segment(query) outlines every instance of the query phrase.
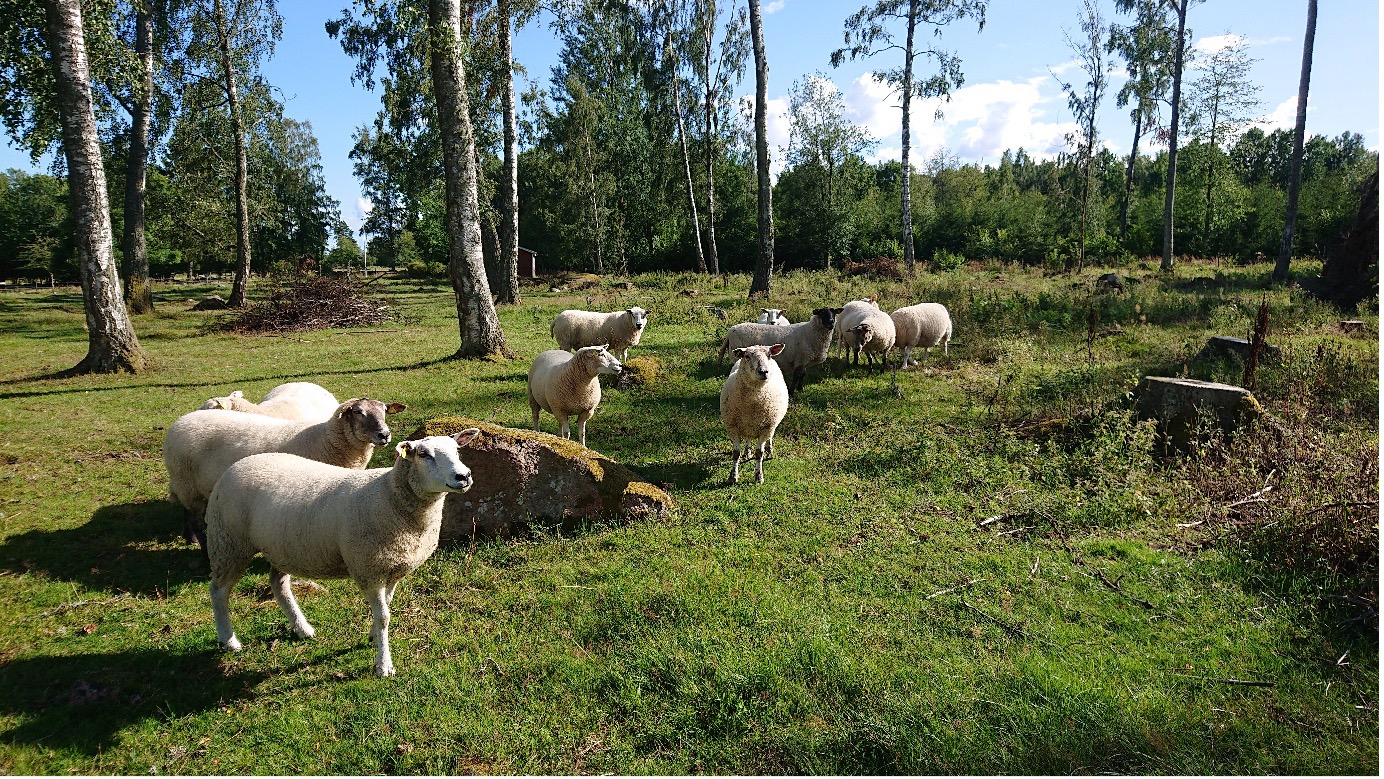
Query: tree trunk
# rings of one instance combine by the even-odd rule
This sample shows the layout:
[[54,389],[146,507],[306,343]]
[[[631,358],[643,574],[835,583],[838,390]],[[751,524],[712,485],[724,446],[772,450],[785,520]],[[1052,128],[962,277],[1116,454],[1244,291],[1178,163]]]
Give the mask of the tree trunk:
[[919,0],[909,0],[908,20],[902,92],[901,177],[901,217],[902,243],[905,263],[911,273],[916,273],[911,210],[911,170],[910,163],[911,123],[910,110],[913,87],[912,73],[913,69],[915,28],[920,11]]
[[772,210],[772,195],[767,134],[767,88],[768,68],[762,28],[760,0],[749,0],[749,14],[756,73],[755,122],[756,152],[756,165],[758,192],[758,254],[754,273],[749,292],[750,298],[760,294],[769,295],[772,273],[774,240]]
[[1291,277],[1290,264],[1294,241],[1300,188],[1308,94],[1317,16],[1317,0],[1309,0],[1307,27],[1305,34],[1294,135],[1294,143],[1284,232],[1273,275],[1274,280],[1287,280]]
[[1185,25],[1188,6],[1188,0],[1181,0],[1177,6],[1178,24],[1174,54],[1169,144],[1169,157],[1164,206],[1164,229],[1163,256],[1159,270],[1168,271],[1173,270],[1174,243],[1174,210],[1180,105],[1180,91],[1183,72],[1185,45]]
[[247,289],[251,263],[251,253],[247,187],[248,171],[248,142],[242,107],[239,100],[236,73],[231,59],[230,42],[232,33],[222,0],[214,0],[214,11],[220,47],[223,85],[227,98],[235,146],[235,194],[237,257],[235,274],[231,294],[227,304],[234,309],[246,306]]
[[593,250],[594,271],[602,276],[605,272],[602,247],[603,237],[603,227],[601,222],[596,182],[594,176],[595,164],[592,155],[588,154],[589,197],[594,229]]
[[91,78],[86,51],[80,0],[45,0],[44,5],[56,84],[63,149],[67,167],[70,205],[76,227],[75,234],[89,343],[87,356],[69,373],[142,371],[147,363],[124,304],[121,284],[114,258],[112,226],[102,154],[93,109]]
[[430,65],[437,107],[446,191],[446,221],[448,236],[449,275],[455,292],[460,341],[456,357],[471,358],[510,355],[490,293],[483,261],[474,137],[470,120],[464,70],[461,58],[461,23],[460,0],[429,0],[428,17]]
[[1126,243],[1128,232],[1128,210],[1131,197],[1134,172],[1138,156],[1139,144],[1143,128],[1143,113],[1141,100],[1140,108],[1136,115],[1134,138],[1130,156],[1127,164],[1123,198],[1120,213],[1120,241],[1121,245]]
[[135,52],[141,63],[141,84],[133,104],[124,196],[125,202],[122,246],[126,271],[124,275],[125,293],[132,314],[150,313],[154,309],[145,238],[145,205],[148,141],[154,94],[153,65],[153,17],[150,9],[142,8],[136,12],[136,39]]
[[703,249],[700,223],[695,194],[695,188],[690,166],[690,156],[680,101],[679,78],[675,71],[672,76],[673,82],[673,90],[674,106],[686,177],[690,208],[693,224],[693,234],[696,262],[696,270],[700,273],[706,273],[708,269]]
[[1209,253],[1212,245],[1211,232],[1214,213],[1213,198],[1216,173],[1217,151],[1216,131],[1219,115],[1220,86],[1216,84],[1212,102],[1212,111],[1210,137],[1210,147],[1208,151],[1207,174],[1203,227],[1201,239],[1204,253]]
[[502,206],[500,236],[500,258],[501,276],[498,293],[500,303],[513,304],[519,303],[518,278],[519,216],[518,193],[518,158],[513,68],[511,0],[499,0],[497,8],[500,26],[501,92],[503,111],[504,155],[501,188]]
[[710,274],[720,276],[718,252],[715,237],[715,203],[714,160],[716,145],[716,129],[714,120],[715,102],[714,75],[711,68],[716,16],[716,0],[708,0],[705,24],[705,76],[706,80],[705,105],[706,148],[705,160],[707,195],[707,235],[706,240]]

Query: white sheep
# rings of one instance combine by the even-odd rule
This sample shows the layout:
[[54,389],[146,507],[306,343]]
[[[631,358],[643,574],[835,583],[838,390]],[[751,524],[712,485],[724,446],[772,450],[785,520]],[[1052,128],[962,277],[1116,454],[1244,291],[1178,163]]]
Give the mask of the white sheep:
[[838,346],[838,356],[844,358],[848,352],[855,348],[854,336],[850,332],[867,316],[880,310],[875,296],[868,298],[850,301],[841,307],[834,326],[834,339]]
[[873,365],[874,356],[878,355],[881,360],[881,371],[887,366],[887,356],[895,341],[896,335],[893,320],[882,312],[875,312],[856,325],[850,332],[853,336],[852,359],[854,364],[858,364],[860,355],[864,354],[869,365]]
[[788,388],[778,363],[773,359],[784,351],[786,345],[780,343],[770,346],[758,345],[735,349],[733,355],[737,360],[720,392],[720,409],[722,422],[731,440],[734,450],[730,483],[737,484],[742,456],[750,456],[750,447],[754,447],[756,462],[756,483],[764,483],[763,462],[766,456],[773,457],[773,435],[786,414],[789,399]]
[[258,454],[238,461],[220,478],[208,501],[208,550],[211,567],[210,593],[220,645],[233,652],[243,648],[231,625],[228,596],[258,552],[270,563],[270,586],[295,635],[309,639],[316,633],[298,606],[291,589],[291,577],[352,578],[367,599],[372,613],[371,637],[376,647],[375,672],[382,677],[394,674],[388,635],[390,608],[397,583],[429,558],[437,547],[445,493],[466,491],[474,483],[470,470],[460,461],[457,450],[481,432],[471,427],[453,436],[434,436],[398,444],[394,466],[361,471],[338,467],[283,453]]
[[319,385],[308,382],[293,382],[280,385],[272,389],[257,403],[246,400],[238,389],[227,396],[211,398],[198,410],[210,410],[219,409],[245,412],[292,420],[323,421],[330,418],[341,403],[328,391]]
[[528,373],[527,392],[535,430],[541,430],[539,421],[540,409],[555,415],[559,425],[558,436],[571,439],[568,417],[575,416],[579,443],[585,447],[585,423],[593,416],[602,396],[598,375],[619,373],[623,368],[620,362],[603,344],[581,348],[574,354],[561,350],[547,350],[535,358]]
[[648,319],[648,312],[638,306],[621,311],[609,313],[590,312],[579,310],[565,310],[556,316],[550,326],[550,333],[561,349],[569,351],[604,344],[622,362],[627,359],[629,348],[638,345]]
[[785,348],[774,358],[785,375],[790,377],[788,387],[790,395],[802,388],[807,367],[823,363],[829,352],[835,320],[840,309],[817,308],[809,319],[802,323],[785,326],[751,323],[743,323],[732,326],[723,340],[719,352],[722,359],[730,350],[755,345],[785,344]]
[[926,356],[930,356],[930,350],[940,343],[944,349],[944,356],[948,354],[953,330],[952,320],[946,307],[938,303],[922,303],[897,309],[890,316],[894,323],[896,334],[894,347],[904,351],[900,369],[918,363],[909,357],[912,348],[924,348]]
[[755,322],[759,324],[771,324],[783,326],[792,324],[790,320],[784,315],[786,309],[778,309],[760,308],[761,314]]
[[359,469],[367,466],[375,446],[387,444],[392,436],[384,415],[405,410],[406,405],[362,398],[349,400],[339,406],[331,419],[321,422],[296,421],[223,410],[197,410],[184,415],[168,426],[164,444],[164,458],[169,477],[170,497],[185,508],[185,531],[189,541],[205,542],[197,522],[218,479],[234,462],[252,455],[268,452],[283,452],[338,466]]

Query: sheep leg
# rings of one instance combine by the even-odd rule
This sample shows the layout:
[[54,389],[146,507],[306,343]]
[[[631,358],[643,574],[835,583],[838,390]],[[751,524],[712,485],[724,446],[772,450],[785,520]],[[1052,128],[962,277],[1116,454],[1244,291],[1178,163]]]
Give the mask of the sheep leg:
[[367,587],[362,587],[363,592],[369,603],[372,613],[371,639],[376,644],[377,656],[375,667],[376,673],[383,677],[394,675],[395,671],[392,662],[389,643],[388,632],[390,613],[386,586],[382,583],[377,583]]
[[557,417],[558,425],[558,436],[561,438],[570,440],[571,434],[566,415],[554,415]]
[[578,413],[577,422],[577,427],[579,442],[584,448],[586,446],[585,435],[586,423],[593,415],[595,411],[583,411]]
[[756,469],[756,483],[760,484],[764,483],[763,465],[766,453],[767,441],[761,439],[754,448],[757,450]]
[[529,400],[531,408],[533,430],[541,432],[540,419],[540,406],[531,396]]
[[773,459],[775,456],[772,432],[766,442],[767,450],[767,454],[766,459]]
[[900,368],[907,368],[910,364],[910,353],[913,346],[905,346],[903,349],[903,360]]
[[242,648],[242,644],[235,635],[230,619],[228,602],[230,593],[243,575],[248,563],[248,559],[219,565],[214,568],[210,586],[210,592],[217,631],[219,644],[231,652],[239,652]]
[[739,469],[743,449],[741,439],[737,436],[732,436],[733,454],[733,461],[730,482],[732,484],[737,484],[739,479]]
[[291,579],[290,575],[271,566],[270,577],[270,585],[276,601],[287,618],[291,629],[300,638],[307,639],[315,636],[315,631],[302,612],[291,590]]

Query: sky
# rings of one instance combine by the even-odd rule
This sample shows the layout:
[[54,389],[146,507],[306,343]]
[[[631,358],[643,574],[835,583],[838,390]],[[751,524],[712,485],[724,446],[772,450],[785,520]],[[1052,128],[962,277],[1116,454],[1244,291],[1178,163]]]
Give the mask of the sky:
[[[1077,35],[1080,0],[991,0],[984,30],[965,20],[943,30],[939,45],[960,54],[966,82],[948,102],[914,101],[912,158],[919,165],[942,148],[962,162],[997,163],[1004,150],[1022,147],[1037,158],[1057,154],[1074,125],[1056,74],[1076,79],[1066,33]],[[284,35],[263,72],[282,92],[287,116],[310,122],[319,141],[328,193],[340,202],[346,224],[357,230],[371,205],[361,197],[348,156],[356,129],[371,122],[379,107],[379,96],[349,82],[354,63],[325,32],[324,24],[346,1],[280,0]],[[869,156],[871,160],[899,159],[901,118],[898,98],[870,77],[869,70],[898,65],[897,56],[830,66],[830,52],[842,45],[844,21],[864,0],[761,0],[769,75],[769,131],[774,170],[780,169],[789,136],[788,93],[794,81],[820,72],[840,89],[849,119],[865,127],[879,141]],[[1370,149],[1379,149],[1379,5],[1372,0],[1330,0],[1320,3],[1307,118],[1307,133],[1334,136],[1347,131],[1360,133]],[[1307,4],[1304,0],[1210,0],[1189,10],[1188,25],[1198,52],[1212,52],[1236,35],[1244,40],[1255,63],[1250,76],[1260,88],[1259,126],[1269,129],[1293,127]],[[520,93],[531,83],[547,88],[560,48],[546,14],[515,34],[515,59],[528,70],[515,86]],[[1108,147],[1126,155],[1133,137],[1127,109],[1114,106],[1123,68],[1119,66],[1099,116],[1099,134]],[[6,140],[0,147],[0,168],[47,171],[47,160],[36,164]],[[754,95],[753,62],[736,94],[745,101]],[[1098,0],[1105,22],[1120,21],[1112,0]]]

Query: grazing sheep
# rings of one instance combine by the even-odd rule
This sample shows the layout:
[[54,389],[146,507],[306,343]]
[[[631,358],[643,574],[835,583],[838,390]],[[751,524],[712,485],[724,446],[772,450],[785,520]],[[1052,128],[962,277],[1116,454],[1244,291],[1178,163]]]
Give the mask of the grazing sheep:
[[742,323],[731,327],[718,352],[722,358],[732,349],[761,345],[785,344],[785,349],[774,358],[785,375],[792,376],[788,383],[790,396],[801,389],[807,368],[825,361],[831,344],[833,326],[840,309],[818,308],[808,320],[802,323],[785,326],[751,323]]
[[865,354],[868,365],[872,366],[875,355],[880,355],[882,371],[887,365],[887,354],[894,345],[896,334],[893,320],[882,312],[876,312],[850,330],[853,336],[852,358],[854,364],[858,364],[861,353]]
[[890,316],[893,321],[896,332],[894,347],[903,350],[903,357],[899,368],[905,368],[917,362],[910,359],[910,351],[914,348],[925,348],[925,355],[930,356],[930,349],[941,343],[944,349],[944,355],[948,354],[953,325],[947,307],[938,303],[922,303],[897,309]]
[[568,416],[576,415],[579,444],[585,446],[585,423],[593,416],[602,396],[598,375],[619,373],[623,366],[608,350],[606,344],[581,348],[574,355],[561,350],[547,350],[535,358],[528,373],[527,393],[532,413],[534,430],[541,430],[539,421],[540,409],[554,415],[558,421],[560,437],[571,439]]
[[185,508],[185,532],[189,541],[206,544],[197,522],[218,479],[227,468],[240,459],[265,452],[283,452],[342,467],[360,469],[367,465],[375,446],[387,444],[392,436],[384,415],[405,410],[406,405],[362,398],[349,400],[339,406],[331,419],[315,423],[221,410],[197,410],[184,415],[169,425],[165,435],[164,458],[169,475],[170,497]]
[[225,471],[209,498],[207,512],[212,605],[220,644],[231,652],[242,650],[229,619],[228,598],[257,552],[270,563],[270,586],[295,635],[309,639],[316,633],[293,597],[290,577],[351,578],[362,591],[372,610],[371,638],[376,647],[375,672],[382,677],[394,674],[388,635],[390,607],[397,583],[429,558],[438,545],[444,494],[467,491],[474,481],[470,471],[459,459],[458,450],[481,432],[470,427],[453,436],[434,436],[398,444],[394,466],[361,471],[328,465],[286,453],[262,453],[238,461]]
[[638,346],[643,331],[647,323],[648,312],[638,306],[626,310],[610,313],[602,313],[577,310],[566,310],[557,315],[550,326],[550,333],[561,349],[571,351],[587,347],[604,344],[621,361],[626,360],[629,347]]
[[756,453],[756,483],[764,483],[763,463],[766,456],[773,457],[773,435],[786,414],[789,397],[781,369],[774,359],[785,350],[785,344],[777,343],[771,346],[757,345],[734,349],[736,361],[720,393],[721,418],[733,445],[734,455],[730,483],[737,484],[742,456],[749,457],[752,444]]
[[838,356],[845,359],[847,353],[855,348],[854,337],[850,331],[872,313],[880,310],[878,305],[876,295],[872,297],[848,302],[841,309],[835,323],[833,336],[838,346]]
[[792,323],[784,314],[786,309],[777,309],[761,308],[761,314],[756,321],[756,323],[763,324],[773,324],[781,326],[786,326]]
[[294,382],[280,385],[269,391],[258,404],[244,399],[242,391],[236,390],[227,396],[211,398],[198,410],[212,410],[217,409],[237,411],[293,420],[324,421],[330,418],[340,404],[330,392],[318,385],[308,382]]

